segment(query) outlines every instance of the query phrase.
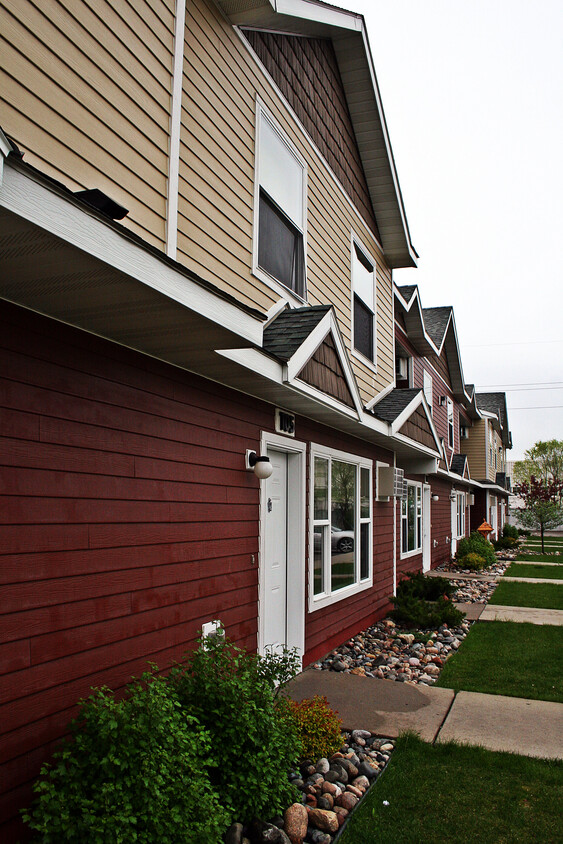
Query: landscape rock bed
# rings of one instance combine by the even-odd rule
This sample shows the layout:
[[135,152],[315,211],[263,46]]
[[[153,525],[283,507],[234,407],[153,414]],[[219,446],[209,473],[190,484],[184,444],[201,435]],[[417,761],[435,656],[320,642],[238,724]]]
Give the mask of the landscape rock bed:
[[494,592],[498,584],[497,580],[483,581],[469,579],[465,580],[458,580],[452,581],[457,588],[452,597],[452,600],[457,603],[486,603]]
[[324,658],[311,666],[317,670],[329,670],[384,679],[391,679],[401,682],[419,683],[430,685],[435,682],[447,657],[453,652],[457,650],[471,627],[471,621],[464,620],[459,627],[451,629],[444,625],[437,630],[432,630],[422,634],[400,631],[392,620],[386,619],[377,623],[332,651]]
[[233,824],[225,838],[225,844],[332,844],[339,831],[371,785],[384,770],[396,745],[393,740],[378,738],[371,732],[359,729],[349,732],[343,730],[343,744],[341,750],[330,757],[321,759],[316,762],[305,760],[290,775],[290,780],[301,795],[301,803],[295,803],[286,810],[283,817],[277,818],[270,823],[256,821],[245,829],[239,824]]
[[458,574],[465,574],[469,576],[479,575],[480,576],[489,576],[493,578],[502,576],[506,570],[516,557],[516,552],[498,552],[496,563],[477,571],[469,569],[465,569],[452,562],[442,564],[435,569],[435,572],[444,573],[446,577],[448,572]]

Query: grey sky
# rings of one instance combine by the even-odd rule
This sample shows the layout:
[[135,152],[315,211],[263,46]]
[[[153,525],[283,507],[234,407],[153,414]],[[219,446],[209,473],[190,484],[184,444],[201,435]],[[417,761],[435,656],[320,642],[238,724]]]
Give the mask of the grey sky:
[[518,460],[537,439],[563,438],[563,263],[560,247],[563,237],[563,3],[556,0],[358,0],[345,0],[341,5],[364,14],[413,242],[420,255],[419,269],[395,271],[399,284],[419,284],[423,307],[453,305],[466,381],[481,390],[506,389],[514,447],[509,458]]

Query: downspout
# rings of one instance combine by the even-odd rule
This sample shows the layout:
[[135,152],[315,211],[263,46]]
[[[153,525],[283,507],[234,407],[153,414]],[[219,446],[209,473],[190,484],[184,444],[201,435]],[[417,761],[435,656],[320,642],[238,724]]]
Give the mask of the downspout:
[[177,255],[178,203],[181,114],[182,101],[186,0],[176,0],[174,47],[174,55],[172,77],[169,154],[168,165],[168,179],[166,225],[166,255],[175,260]]

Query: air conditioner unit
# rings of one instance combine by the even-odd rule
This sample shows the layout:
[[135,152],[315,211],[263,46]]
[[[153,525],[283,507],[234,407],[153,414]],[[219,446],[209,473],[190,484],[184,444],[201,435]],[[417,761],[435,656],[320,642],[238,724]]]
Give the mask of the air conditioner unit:
[[398,357],[396,359],[396,376],[398,380],[404,380],[408,379],[408,358]]
[[460,429],[460,435],[461,439],[468,439],[469,435],[469,430],[467,426],[461,426]]
[[401,498],[405,497],[405,491],[406,483],[404,479],[404,470],[392,467],[386,467],[380,466],[378,469],[378,498],[386,498],[390,497]]

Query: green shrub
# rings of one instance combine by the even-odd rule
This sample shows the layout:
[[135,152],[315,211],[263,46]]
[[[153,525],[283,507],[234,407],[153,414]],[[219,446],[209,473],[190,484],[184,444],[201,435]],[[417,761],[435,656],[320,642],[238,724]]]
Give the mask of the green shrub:
[[464,558],[471,553],[475,553],[484,558],[486,567],[492,565],[496,562],[496,558],[493,545],[480,534],[474,530],[469,537],[465,537],[460,540],[457,547],[456,561],[461,567],[465,567]]
[[459,611],[450,600],[456,587],[444,578],[427,578],[420,573],[409,575],[398,583],[396,596],[391,598],[394,608],[389,614],[392,619],[401,625],[411,628],[415,627],[424,629],[438,627],[444,624],[454,627],[459,625],[465,616],[463,612]]
[[485,566],[486,562],[485,558],[478,554],[474,552],[469,552],[463,559],[463,567],[470,570],[475,571],[482,570]]
[[518,541],[510,536],[503,536],[498,540],[493,542],[493,546],[496,551],[505,550],[511,550],[515,549],[518,545]]
[[296,725],[283,698],[277,699],[274,686],[296,672],[298,661],[295,652],[286,652],[281,655],[270,654],[265,657],[247,653],[224,639],[205,640],[184,664],[172,670],[170,678],[186,711],[194,714],[214,738],[212,752],[216,765],[211,772],[211,780],[234,821],[245,823],[255,817],[272,817],[297,799],[297,792],[288,782],[288,771],[302,754]]
[[211,738],[192,716],[183,712],[174,691],[163,678],[148,673],[130,686],[126,697],[118,701],[108,688],[97,689],[86,701],[81,701],[79,717],[70,724],[72,736],[54,756],[54,765],[45,764],[34,788],[39,797],[30,810],[23,813],[24,819],[40,835],[33,840],[44,842],[71,842],[75,844],[127,844],[131,842],[168,844],[218,841],[230,820],[209,782]]
[[517,527],[509,524],[510,523],[505,523],[503,530],[503,537],[507,537],[512,538],[518,540],[519,536],[519,532]]
[[300,702],[289,701],[291,713],[297,724],[302,747],[302,756],[316,761],[320,758],[329,756],[338,751],[342,745],[342,737],[341,733],[342,721],[336,712],[330,708],[326,697],[315,696],[310,699],[305,699]]

